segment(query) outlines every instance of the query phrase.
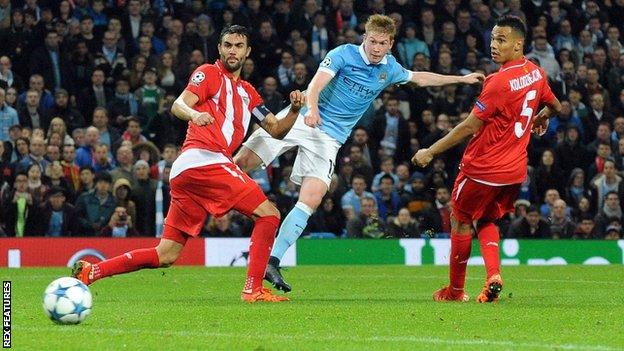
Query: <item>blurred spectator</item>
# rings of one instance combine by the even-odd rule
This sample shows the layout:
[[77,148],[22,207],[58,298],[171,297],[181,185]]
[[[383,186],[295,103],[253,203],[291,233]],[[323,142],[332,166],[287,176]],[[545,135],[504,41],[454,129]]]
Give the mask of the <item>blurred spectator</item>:
[[310,232],[331,232],[340,237],[345,224],[344,216],[340,208],[335,204],[333,199],[327,196],[323,200],[321,205],[311,216],[306,229]]
[[429,49],[426,43],[416,37],[416,24],[412,22],[409,22],[404,25],[405,35],[403,38],[399,40],[397,44],[397,48],[399,55],[399,59],[403,65],[408,67],[412,64],[414,56],[418,53],[422,53],[428,57],[430,57]]
[[384,237],[385,225],[383,221],[380,221],[375,212],[375,199],[367,195],[365,195],[359,199],[360,203],[361,211],[360,211],[347,221],[347,237],[352,238],[365,238],[376,239]]
[[560,193],[563,192],[563,185],[561,181],[564,177],[563,174],[555,162],[554,154],[551,149],[545,149],[542,154],[540,165],[537,167],[535,176],[536,182],[536,191],[541,194],[546,192],[547,189],[557,189]]
[[588,214],[584,214],[586,215],[581,216],[573,238],[576,239],[598,239],[594,218]]
[[394,96],[390,96],[384,103],[384,107],[378,111],[371,127],[371,138],[379,143],[373,147],[379,150],[380,157],[388,156],[393,158],[399,162],[410,158],[409,145],[409,132],[406,119],[401,114],[398,109],[399,105],[398,99]]
[[77,149],[76,154],[76,158],[75,162],[79,167],[88,166],[94,167],[95,161],[95,148],[100,142],[100,136],[99,131],[95,126],[91,126],[87,128],[85,135],[84,144]]
[[66,201],[65,189],[58,186],[52,186],[47,196],[47,201],[45,201],[39,211],[38,229],[37,227],[34,232],[38,235],[52,237],[63,237],[79,235],[79,225],[74,206]]
[[507,236],[508,238],[527,239],[546,239],[551,237],[550,227],[547,221],[542,218],[537,207],[531,205],[527,210],[526,217],[520,218],[513,222],[509,229]]
[[96,68],[91,75],[91,85],[85,88],[80,92],[78,101],[79,101],[78,105],[81,113],[86,119],[87,126],[92,124],[93,111],[97,107],[106,107],[107,103],[113,99],[113,93],[109,88],[104,85],[106,78],[105,73],[102,69]]
[[115,200],[110,192],[112,179],[110,175],[106,172],[101,172],[95,179],[95,190],[90,192],[84,193],[77,198],[76,205],[76,211],[79,218],[81,229],[81,233],[86,236],[94,236],[99,234],[102,229],[108,222],[115,209]]
[[568,239],[572,238],[576,228],[576,223],[566,214],[567,206],[566,202],[560,199],[555,201],[550,219],[550,231],[553,239]]
[[115,90],[114,95],[110,102],[108,103],[106,108],[109,112],[112,126],[118,129],[124,128],[128,119],[138,113],[138,103],[133,94],[130,93],[130,86],[127,80],[120,79],[115,82]]
[[134,175],[134,183],[132,190],[131,198],[136,205],[136,218],[135,227],[141,235],[150,236],[155,236],[155,218],[156,194],[157,182],[149,177],[149,164],[143,160],[138,160],[133,167]]
[[121,136],[117,130],[109,126],[109,121],[108,112],[105,108],[101,107],[96,107],[93,112],[93,126],[97,128],[100,136],[99,139],[100,142],[108,147],[109,154],[112,158],[112,153],[109,153],[117,146],[121,139]]
[[370,197],[375,203],[375,198],[373,194],[366,191],[367,185],[365,177],[359,174],[355,174],[352,178],[351,189],[345,193],[342,197],[341,201],[341,205],[346,219],[349,220],[359,215],[361,210],[360,204],[361,204],[360,200],[365,197]]
[[52,161],[48,167],[45,172],[46,179],[47,179],[46,183],[51,187],[57,187],[63,189],[63,194],[68,202],[73,203],[75,199],[75,193],[72,185],[65,179],[62,167],[60,161]]
[[80,169],[75,162],[76,153],[74,144],[64,144],[62,150],[62,159],[60,162],[63,172],[65,178],[68,183],[72,188],[73,192],[77,192],[80,187]]
[[46,151],[46,147],[45,142],[43,138],[36,136],[32,136],[30,143],[30,148],[29,146],[30,153],[22,158],[19,163],[17,171],[27,170],[30,166],[34,164],[39,167],[40,172],[44,172],[50,162],[46,159],[44,157]]
[[45,140],[49,146],[50,142],[49,140],[54,132],[58,135],[60,144],[56,146],[69,145],[74,145],[74,141],[71,137],[67,132],[66,125],[63,119],[59,117],[54,117],[50,123],[50,127],[47,134],[48,140]]
[[165,92],[162,88],[157,85],[158,73],[156,68],[150,67],[144,72],[143,79],[144,84],[140,88],[135,91],[135,97],[138,102],[139,110],[138,112],[143,135],[149,138],[153,138],[156,133],[156,131],[153,126],[155,118],[161,113],[162,103],[164,98]]
[[393,180],[395,190],[399,190],[398,185],[399,181],[399,177],[395,174],[394,169],[394,160],[390,157],[384,157],[381,162],[381,172],[377,173],[373,179],[371,189],[374,192],[379,190],[379,186],[381,181],[381,178],[386,175],[390,176]]
[[571,172],[568,181],[566,189],[565,197],[568,202],[572,207],[576,207],[579,202],[583,197],[588,198],[592,198],[592,194],[591,190],[585,186],[585,172],[580,168],[574,168]]
[[396,238],[416,238],[420,237],[420,233],[418,228],[419,224],[416,220],[412,218],[408,209],[406,208],[401,208],[398,213],[397,217],[389,217],[388,219],[387,232],[386,230],[387,235]]
[[389,216],[397,216],[400,204],[400,198],[398,194],[394,188],[394,179],[389,175],[385,175],[381,177],[380,182],[379,190],[374,193],[377,204],[377,211],[378,215],[381,220],[386,221]]
[[14,125],[19,124],[19,120],[17,111],[13,108],[7,105],[5,101],[6,92],[4,88],[0,87],[0,142],[9,141],[9,128]]
[[598,213],[594,219],[596,227],[596,232],[600,235],[604,235],[608,226],[612,221],[616,220],[622,223],[624,219],[620,205],[620,199],[616,191],[610,191],[605,194],[603,204],[599,209]]
[[367,186],[372,183],[373,175],[374,177],[373,169],[364,157],[362,148],[358,145],[352,143],[349,147],[349,157],[351,164],[353,167],[353,173],[363,176],[366,182]]
[[544,194],[543,203],[539,208],[541,216],[546,217],[550,217],[552,214],[552,208],[556,200],[560,199],[560,194],[558,190],[550,188],[546,190]]
[[[20,90],[24,88],[24,83],[21,76],[12,70],[12,59],[8,56],[0,56],[0,86],[4,89],[12,88],[15,90]],[[10,17],[11,16],[6,16],[5,19]],[[0,31],[1,34],[1,28]]]
[[564,141],[558,144],[555,150],[555,158],[558,160],[564,175],[569,175],[574,168],[586,169],[588,165],[590,154],[586,147],[581,142],[579,128],[576,124],[567,124]]
[[210,237],[240,237],[244,235],[239,225],[231,221],[231,215],[232,214],[228,213],[223,216],[219,217],[211,216],[208,222],[207,227],[208,231],[202,234],[202,235]]
[[111,158],[109,156],[109,147],[105,144],[99,144],[95,146],[94,159],[94,163],[93,167],[96,174],[105,171],[110,173],[115,167],[112,162]]
[[134,237],[139,236],[139,234],[133,225],[132,220],[132,216],[128,215],[126,208],[120,206],[116,207],[109,220],[106,226],[101,229],[99,235],[105,237]]
[[436,188],[434,207],[430,208],[426,211],[422,211],[418,218],[423,232],[431,232],[436,234],[441,233],[445,233],[447,234],[451,232],[451,199],[449,189],[445,187],[440,187]]
[[64,88],[69,89],[73,87],[73,81],[70,66],[59,48],[59,34],[55,31],[48,31],[45,35],[44,45],[34,50],[31,57],[30,64],[30,70],[31,74],[41,74],[45,83],[45,88],[51,91],[60,88]]
[[266,107],[272,112],[277,114],[284,106],[284,98],[282,94],[277,90],[278,86],[278,83],[276,79],[272,77],[268,77],[263,80],[263,85],[259,92],[264,102]]
[[2,210],[5,227],[4,231],[7,237],[21,237],[37,233],[35,229],[39,220],[36,214],[36,210],[39,205],[28,190],[28,177],[26,173],[21,172],[16,175],[12,191],[3,191]]
[[29,89],[26,94],[25,104],[19,108],[18,113],[20,124],[24,127],[26,126],[32,128],[42,128],[47,129],[49,125],[49,116],[47,108],[41,107],[40,104],[41,95],[37,90]]
[[591,180],[590,185],[592,188],[595,195],[596,202],[595,203],[595,208],[599,210],[603,208],[604,200],[609,192],[616,192],[617,196],[623,178],[616,174],[615,161],[610,158],[604,160],[604,164],[602,173],[598,174],[595,178]]

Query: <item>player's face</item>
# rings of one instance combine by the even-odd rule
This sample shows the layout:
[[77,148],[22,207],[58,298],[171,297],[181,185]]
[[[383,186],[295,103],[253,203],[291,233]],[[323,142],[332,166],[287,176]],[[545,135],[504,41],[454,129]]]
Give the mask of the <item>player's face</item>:
[[388,34],[384,34],[375,32],[369,32],[364,34],[364,50],[366,54],[368,59],[371,63],[376,64],[380,62],[390,50],[393,44],[393,41]]
[[518,55],[522,55],[523,51],[523,40],[513,31],[511,27],[503,27],[495,26],[492,31],[491,48],[491,53],[493,61],[499,64],[503,64],[517,58]]
[[251,48],[248,46],[246,37],[238,34],[226,34],[218,46],[220,58],[226,69],[231,72],[239,71],[242,67],[247,57],[249,56]]

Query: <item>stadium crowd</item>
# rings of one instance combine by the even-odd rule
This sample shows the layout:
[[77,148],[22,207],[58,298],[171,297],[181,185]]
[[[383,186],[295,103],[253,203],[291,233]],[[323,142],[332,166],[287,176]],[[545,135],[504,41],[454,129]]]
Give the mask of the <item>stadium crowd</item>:
[[[514,212],[498,222],[506,238],[617,239],[622,237],[624,182],[624,32],[624,0],[588,1],[452,0],[244,0],[64,0],[0,0],[0,236],[160,236],[169,203],[168,174],[185,137],[186,123],[172,116],[170,106],[186,85],[189,74],[201,64],[217,60],[218,34],[225,25],[240,24],[252,28],[251,54],[243,67],[243,77],[259,90],[267,106],[274,114],[286,106],[288,94],[295,89],[304,90],[327,52],[342,43],[360,44],[366,16],[379,12],[393,17],[399,29],[392,54],[408,69],[446,74],[491,73],[499,69],[489,58],[490,34],[497,16],[514,14],[528,21],[527,56],[545,69],[554,93],[562,101],[563,111],[551,121],[545,137],[533,135],[528,152],[530,167]],[[431,145],[470,113],[480,86],[425,88],[408,85],[389,88],[377,98],[340,152],[332,185],[319,210],[311,218],[306,231],[328,236],[368,238],[446,237],[450,231],[450,193],[465,144],[455,147],[423,170],[409,163],[414,151]],[[285,215],[297,201],[298,187],[289,178],[296,148],[251,175]],[[249,236],[252,223],[233,211],[222,218],[209,218],[202,233],[207,236]]]

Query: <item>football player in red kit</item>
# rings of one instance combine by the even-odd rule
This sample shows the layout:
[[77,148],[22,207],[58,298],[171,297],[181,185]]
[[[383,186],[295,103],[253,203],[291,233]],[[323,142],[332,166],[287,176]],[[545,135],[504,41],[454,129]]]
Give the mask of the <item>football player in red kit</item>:
[[250,54],[249,33],[245,27],[236,25],[225,28],[221,33],[218,48],[220,59],[214,64],[204,64],[193,72],[186,88],[173,104],[172,113],[182,120],[190,121],[181,154],[173,164],[170,177],[171,203],[164,225],[163,237],[157,247],[137,250],[94,264],[83,261],[77,262],[72,271],[73,276],[88,284],[105,277],[146,268],[167,267],[174,263],[179,256],[188,238],[197,236],[209,213],[215,216],[221,216],[234,209],[254,219],[255,223],[251,238],[247,276],[241,298],[249,302],[266,301],[273,302],[288,301],[284,296],[276,295],[261,285],[280,219],[279,212],[267,199],[255,181],[237,167],[232,160],[232,154],[240,145],[246,134],[252,118],[273,137],[283,138],[293,125],[305,100],[304,94],[296,90],[290,94],[291,107],[285,118],[278,120],[264,105],[260,96],[251,84],[239,78],[244,61]]
[[423,168],[436,156],[462,141],[469,136],[473,136],[464,153],[452,194],[453,206],[451,220],[450,284],[434,293],[434,301],[468,301],[468,296],[464,291],[466,267],[471,252],[472,228],[476,231],[487,272],[485,287],[477,298],[477,302],[492,302],[497,300],[503,285],[500,273],[499,250],[499,233],[494,221],[513,209],[513,204],[519,193],[520,185],[527,175],[527,149],[531,131],[542,134],[546,131],[549,118],[560,111],[561,105],[549,87],[547,76],[543,70],[523,56],[526,28],[522,20],[513,16],[504,16],[498,19],[491,36],[491,49],[492,59],[501,66],[499,71],[487,77],[482,90],[468,118],[454,128],[451,132],[428,148],[418,150],[411,161]]

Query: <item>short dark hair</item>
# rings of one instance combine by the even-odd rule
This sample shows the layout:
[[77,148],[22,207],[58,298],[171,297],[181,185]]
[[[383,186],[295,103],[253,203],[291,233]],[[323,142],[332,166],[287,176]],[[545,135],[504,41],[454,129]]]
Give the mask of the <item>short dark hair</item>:
[[526,25],[522,19],[516,16],[510,15],[505,15],[500,17],[497,21],[496,25],[500,27],[511,27],[511,29],[522,35],[523,40],[526,36],[526,31],[527,33]]
[[526,211],[527,215],[529,213],[538,212],[536,213],[540,214],[540,212],[537,206],[532,204],[532,205],[529,206]]
[[380,179],[380,185],[381,183],[384,179],[389,179],[393,185],[394,183],[395,182],[393,177],[392,176],[388,174],[384,174]]
[[246,27],[239,25],[233,25],[226,27],[221,31],[219,39],[219,43],[221,43],[222,42],[225,35],[234,34],[240,35],[245,37],[247,45],[249,45],[249,41],[250,35],[249,31]]

